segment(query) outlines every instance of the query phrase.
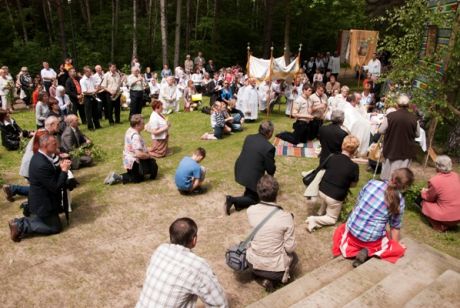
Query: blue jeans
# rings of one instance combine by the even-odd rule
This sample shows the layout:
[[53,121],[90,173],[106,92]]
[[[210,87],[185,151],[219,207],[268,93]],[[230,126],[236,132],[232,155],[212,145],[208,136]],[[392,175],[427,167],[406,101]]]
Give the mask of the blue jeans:
[[10,189],[13,195],[13,196],[18,195],[24,196],[28,196],[29,192],[30,186],[12,185],[10,185]]

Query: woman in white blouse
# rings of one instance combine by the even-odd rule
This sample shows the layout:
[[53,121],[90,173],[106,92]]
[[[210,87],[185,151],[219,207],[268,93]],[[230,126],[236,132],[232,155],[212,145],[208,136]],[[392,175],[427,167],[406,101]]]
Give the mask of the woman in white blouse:
[[167,156],[170,152],[168,149],[168,144],[170,123],[166,119],[162,114],[163,109],[163,105],[161,101],[154,99],[151,104],[153,111],[147,124],[145,130],[151,133],[152,141],[152,147],[149,153],[153,156],[158,158]]

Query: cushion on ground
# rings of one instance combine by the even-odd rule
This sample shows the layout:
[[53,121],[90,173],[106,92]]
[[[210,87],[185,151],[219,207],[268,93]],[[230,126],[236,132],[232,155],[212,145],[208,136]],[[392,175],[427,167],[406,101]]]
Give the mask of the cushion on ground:
[[297,147],[297,146],[287,142],[276,137],[273,143],[276,149],[276,155],[281,156],[288,156],[301,157],[316,158],[320,151],[320,144],[318,140],[309,141],[301,147]]

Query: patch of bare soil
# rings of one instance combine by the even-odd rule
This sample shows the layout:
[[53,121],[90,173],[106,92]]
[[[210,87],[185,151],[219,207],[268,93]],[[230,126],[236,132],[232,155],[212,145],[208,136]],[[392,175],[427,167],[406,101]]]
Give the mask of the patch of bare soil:
[[[19,207],[20,199],[13,204],[0,201],[0,221],[4,222],[4,227],[0,229],[0,284],[2,288],[0,299],[3,307],[57,306],[70,307],[133,307],[138,299],[150,257],[158,245],[169,240],[168,227],[175,218],[186,216],[192,217],[199,225],[198,242],[194,252],[208,260],[225,290],[232,307],[242,307],[264,297],[267,293],[248,275],[237,275],[225,265],[224,256],[227,247],[242,240],[250,231],[245,210],[228,216],[223,215],[224,192],[235,194],[242,193],[242,188],[237,185],[220,187],[221,192],[210,183],[211,190],[200,196],[181,196],[175,189],[172,177],[164,175],[157,180],[135,185],[83,185],[88,179],[96,177],[102,182],[105,171],[94,168],[78,171],[78,178],[83,184],[72,193],[74,203],[70,226],[66,226],[62,234],[53,236],[28,238],[14,244],[9,238],[9,230],[6,223],[10,218],[20,216]],[[326,228],[313,234],[306,232],[303,222],[309,209],[300,193],[295,195],[282,193],[279,198],[279,204],[295,214],[297,246],[300,262],[295,276],[299,277],[331,259],[330,246],[333,228]]]

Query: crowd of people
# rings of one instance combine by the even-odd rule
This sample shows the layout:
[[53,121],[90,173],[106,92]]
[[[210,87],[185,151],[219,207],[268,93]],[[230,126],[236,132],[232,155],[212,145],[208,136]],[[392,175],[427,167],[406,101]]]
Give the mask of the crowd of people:
[[[125,76],[112,63],[105,74],[100,65],[84,67],[81,77],[67,58],[57,74],[45,61],[39,77],[31,79],[26,68],[21,69],[18,92],[26,104],[35,107],[36,132],[23,130],[11,116],[12,106],[7,97],[0,111],[0,126],[3,146],[9,150],[18,150],[22,138],[30,138],[20,166],[20,175],[26,178],[30,185],[4,185],[3,190],[8,201],[13,201],[16,194],[28,196],[28,201],[22,204],[24,216],[9,221],[11,239],[17,243],[30,234],[55,234],[63,230],[59,215],[70,210],[70,191],[77,185],[72,170],[92,165],[91,140],[79,130],[79,120],[91,131],[100,128],[103,117],[112,125],[121,123],[121,107],[125,102],[129,108],[129,126],[124,137],[123,160],[124,173],[111,172],[104,180],[105,184],[134,183],[155,179],[159,169],[157,159],[172,154],[168,146],[170,123],[166,115],[177,111],[191,112],[199,108],[205,113],[209,113],[212,132],[204,134],[201,139],[221,139],[224,135],[243,130],[244,124],[256,121],[262,112],[270,113],[283,96],[286,103],[286,115],[294,119],[292,132],[280,132],[275,135],[275,125],[269,121],[262,121],[256,134],[246,136],[235,165],[235,181],[245,189],[241,196],[226,195],[223,210],[226,215],[246,209],[249,223],[257,232],[247,248],[247,261],[254,276],[269,292],[275,285],[288,283],[298,261],[293,214],[282,209],[277,200],[280,184],[275,177],[276,170],[275,149],[270,140],[274,135],[296,146],[302,146],[310,140],[319,139],[321,146],[318,169],[304,194],[306,198],[320,203],[317,213],[306,218],[306,229],[311,232],[318,228],[336,224],[350,188],[356,186],[361,175],[354,158],[367,156],[372,143],[378,143],[383,148],[380,179],[372,179],[362,187],[353,210],[347,221],[335,230],[333,240],[333,254],[355,259],[352,266],[358,266],[374,255],[394,263],[404,255],[405,248],[400,242],[400,231],[406,206],[403,192],[414,182],[414,174],[409,168],[416,154],[416,140],[422,129],[409,96],[391,90],[381,96],[379,81],[380,69],[376,55],[367,66],[369,76],[364,81],[364,91],[351,93],[348,87],[339,83],[340,61],[337,54],[314,57],[291,80],[259,81],[244,74],[239,66],[217,70],[212,60],[206,62],[200,51],[194,61],[188,54],[183,65],[171,70],[166,64],[160,73],[162,80],[148,67],[142,75],[139,60],[133,57],[130,76]],[[224,291],[208,263],[191,251],[197,244],[197,224],[190,218],[184,217],[173,222],[170,227],[170,243],[160,245],[153,254],[137,307],[193,305],[198,296],[208,306],[229,306]],[[452,161],[446,156],[437,156],[436,165],[438,173],[421,192],[419,203],[421,210],[435,230],[445,231],[460,222],[460,208],[454,193],[460,188],[460,176],[452,170]],[[206,150],[201,147],[181,160],[175,172],[174,179],[178,192],[185,196],[206,193],[205,177],[207,170],[200,164],[207,156]],[[146,124],[141,112],[147,100],[153,110]],[[144,130],[151,135],[152,146],[148,146],[141,135]],[[202,106],[202,95],[210,96],[210,106]],[[0,70],[0,81],[8,71],[5,67]],[[10,91],[15,91],[14,82],[10,82]],[[27,89],[22,86],[23,82],[32,84]]]

